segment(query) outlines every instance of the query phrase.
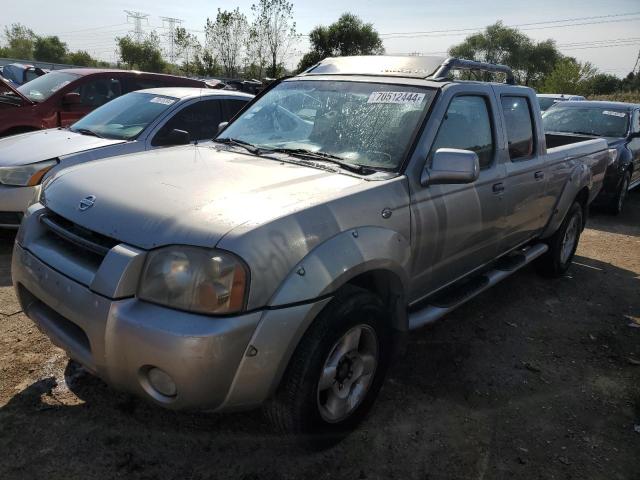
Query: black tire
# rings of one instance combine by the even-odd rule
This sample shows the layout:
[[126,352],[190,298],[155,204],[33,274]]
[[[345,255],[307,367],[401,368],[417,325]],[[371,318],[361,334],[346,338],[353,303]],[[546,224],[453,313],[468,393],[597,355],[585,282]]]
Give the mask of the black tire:
[[623,211],[624,203],[627,197],[629,184],[631,179],[631,172],[627,170],[624,174],[617,192],[614,198],[612,199],[608,209],[611,214],[616,215],[620,214]]
[[[300,447],[315,449],[329,447],[346,437],[366,416],[373,404],[382,385],[390,362],[391,344],[391,329],[388,322],[389,314],[380,299],[368,291],[357,287],[347,286],[342,288],[320,314],[302,338],[291,359],[276,394],[265,406],[265,414],[276,430],[294,438]],[[318,384],[326,362],[332,353],[337,342],[344,338],[344,334],[359,326],[364,326],[374,331],[377,343],[378,362],[367,390],[359,404],[342,420],[331,423],[323,419],[319,388]]]
[[[565,217],[561,225],[558,229],[546,242],[550,249],[536,261],[538,272],[546,276],[554,277],[558,277],[564,274],[571,264],[577,248],[584,223],[584,212],[582,207],[578,202],[574,202]],[[570,250],[563,252],[565,243],[564,240],[570,227],[578,226],[575,235],[575,240]],[[575,225],[571,224],[575,221]]]

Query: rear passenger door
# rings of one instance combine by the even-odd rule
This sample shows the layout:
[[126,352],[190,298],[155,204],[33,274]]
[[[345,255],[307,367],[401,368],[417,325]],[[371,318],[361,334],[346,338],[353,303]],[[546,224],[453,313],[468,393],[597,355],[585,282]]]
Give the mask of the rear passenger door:
[[508,147],[507,152],[508,157],[505,162],[506,176],[504,181],[505,215],[505,225],[501,253],[517,246],[533,237],[544,225],[549,213],[544,203],[544,195],[546,183],[545,160],[541,139],[542,134],[537,127],[534,115],[536,111],[528,95],[517,88],[500,87],[499,94],[505,134]]

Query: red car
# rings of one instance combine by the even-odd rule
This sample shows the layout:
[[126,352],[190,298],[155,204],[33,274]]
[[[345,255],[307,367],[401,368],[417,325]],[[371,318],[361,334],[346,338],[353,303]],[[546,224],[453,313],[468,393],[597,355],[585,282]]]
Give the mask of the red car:
[[4,136],[29,131],[70,125],[94,109],[123,94],[137,90],[158,87],[196,87],[207,88],[206,83],[202,81],[169,75],[120,70],[90,69],[58,69],[17,87],[13,87],[0,79],[0,136]]

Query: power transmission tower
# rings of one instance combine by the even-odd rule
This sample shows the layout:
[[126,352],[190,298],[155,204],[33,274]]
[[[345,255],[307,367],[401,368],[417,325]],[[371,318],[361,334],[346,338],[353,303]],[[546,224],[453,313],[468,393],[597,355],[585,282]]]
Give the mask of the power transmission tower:
[[148,23],[148,16],[150,15],[135,11],[124,10],[127,15],[127,23],[131,17],[134,21],[134,30],[132,33],[134,34],[136,42],[141,43],[144,37],[144,32],[142,28],[142,23],[144,19]]
[[[638,67],[640,63],[640,51],[639,49],[637,60],[636,58],[636,62],[632,71],[632,73],[635,73],[638,68]],[[640,70],[638,70],[638,73],[640,73]]]
[[169,31],[161,35],[169,39],[169,58],[171,63],[175,63],[176,55],[175,49],[176,31],[176,26],[182,24],[183,20],[175,18],[169,17],[160,17],[163,22],[163,28],[168,28]]

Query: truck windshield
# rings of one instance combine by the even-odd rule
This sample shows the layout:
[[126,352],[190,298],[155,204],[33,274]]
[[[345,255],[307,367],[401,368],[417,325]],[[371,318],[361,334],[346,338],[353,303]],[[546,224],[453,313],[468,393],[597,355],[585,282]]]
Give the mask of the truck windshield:
[[117,98],[96,109],[71,126],[72,131],[111,139],[130,140],[139,135],[148,125],[171,107],[178,100],[174,97],[146,93],[134,92]]
[[561,105],[557,105],[544,113],[543,118],[543,124],[546,132],[553,132],[583,134],[601,137],[624,137],[627,135],[629,120],[628,112],[614,108],[600,107],[566,107]]
[[266,150],[273,149],[324,154],[345,163],[383,169],[395,170],[399,168],[425,110],[434,96],[435,90],[417,86],[341,81],[293,80],[283,82],[267,93],[224,130],[217,140],[234,140]]
[[548,109],[560,100],[550,97],[538,97],[538,101],[540,106],[541,111],[545,111]]
[[46,100],[59,90],[79,77],[78,75],[66,72],[58,72],[54,71],[41,76],[26,83],[17,88],[20,93],[35,102],[42,102]]

